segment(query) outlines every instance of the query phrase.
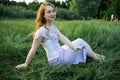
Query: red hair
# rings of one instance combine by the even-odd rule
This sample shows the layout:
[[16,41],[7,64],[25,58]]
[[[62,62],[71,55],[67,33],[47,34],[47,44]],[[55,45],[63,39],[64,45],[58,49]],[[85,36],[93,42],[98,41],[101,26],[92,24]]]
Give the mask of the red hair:
[[55,9],[54,5],[50,3],[46,2],[47,3],[42,3],[39,8],[37,14],[36,21],[36,25],[35,32],[42,26],[46,27],[46,19],[44,17],[45,11],[45,7],[49,5],[50,6],[54,8]]

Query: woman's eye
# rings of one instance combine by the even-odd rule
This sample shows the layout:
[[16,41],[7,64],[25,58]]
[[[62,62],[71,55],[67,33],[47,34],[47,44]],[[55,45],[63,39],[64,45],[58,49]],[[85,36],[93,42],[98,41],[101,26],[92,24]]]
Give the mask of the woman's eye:
[[55,12],[55,10],[49,10],[51,11],[47,11],[47,13]]
[[51,11],[48,11],[48,13],[51,13]]

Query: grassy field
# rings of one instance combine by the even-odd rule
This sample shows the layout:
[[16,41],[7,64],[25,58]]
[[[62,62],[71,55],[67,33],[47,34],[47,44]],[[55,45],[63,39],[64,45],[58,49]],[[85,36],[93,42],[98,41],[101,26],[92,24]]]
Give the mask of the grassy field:
[[88,58],[86,63],[81,63],[77,65],[72,65],[59,67],[53,67],[48,64],[46,57],[45,52],[42,46],[39,47],[36,53],[29,66],[25,69],[16,70],[14,67],[16,65],[24,62],[27,54],[31,46],[33,37],[31,34],[33,31],[35,27],[35,21],[34,19],[30,20],[24,19],[17,19],[13,20],[0,20],[0,70],[0,80],[120,80],[120,23],[116,22],[111,22],[99,20],[81,21],[56,21],[54,22],[60,31],[71,40],[73,40],[79,37],[82,38],[88,42],[91,46],[94,51],[100,54],[104,54],[106,56],[106,60],[103,62],[97,62],[90,58]]

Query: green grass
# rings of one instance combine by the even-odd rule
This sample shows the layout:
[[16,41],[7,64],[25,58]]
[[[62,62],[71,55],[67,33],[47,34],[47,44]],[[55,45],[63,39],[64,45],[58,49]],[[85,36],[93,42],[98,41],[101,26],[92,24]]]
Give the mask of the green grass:
[[88,58],[86,64],[82,63],[75,65],[71,65],[59,67],[53,67],[48,64],[45,52],[42,46],[39,47],[36,53],[29,66],[25,69],[16,70],[14,67],[18,64],[23,63],[30,48],[32,43],[32,38],[33,38],[31,34],[33,31],[35,27],[35,20],[33,19],[29,20],[25,19],[17,19],[13,20],[0,20],[0,43],[1,41],[0,48],[0,80],[118,80],[120,79],[119,75],[120,75],[120,37],[120,23],[116,22],[109,22],[100,20],[80,21],[56,21],[54,22],[60,31],[71,40],[74,40],[79,37],[87,41],[91,46],[94,51],[100,54],[105,54],[106,58],[105,62],[97,62],[90,58]]

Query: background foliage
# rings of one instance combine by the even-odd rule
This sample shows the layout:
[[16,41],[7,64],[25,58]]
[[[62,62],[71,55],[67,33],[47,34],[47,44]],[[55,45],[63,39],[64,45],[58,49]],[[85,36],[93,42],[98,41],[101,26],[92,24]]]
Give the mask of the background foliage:
[[36,16],[36,12],[31,10],[26,10],[25,8],[16,6],[12,7],[11,7],[0,5],[0,17],[3,18],[27,18],[28,19],[37,17]]
[[[79,19],[103,19],[110,20],[111,13],[112,14],[113,14],[117,15],[117,19],[120,20],[120,4],[119,6],[120,0],[67,0],[64,2],[62,2],[54,0],[44,0],[52,3],[58,8],[58,15],[60,14],[62,15],[57,17],[60,19],[72,20]],[[0,5],[2,6],[0,9],[0,11],[3,11],[3,7],[4,9],[10,7],[10,10],[8,11],[4,11],[5,15],[6,14],[9,14],[14,15],[12,16],[19,18],[13,13],[11,14],[11,9],[14,13],[14,10],[16,11],[16,6],[24,8],[23,9],[25,14],[28,15],[33,14],[32,10],[35,14],[37,10],[41,4],[37,0],[33,0],[33,2],[32,2],[28,4],[27,4],[24,2],[18,2],[7,0],[0,0]],[[1,17],[4,17],[5,16],[4,14],[0,14]],[[18,9],[18,13],[22,14],[21,13],[21,9],[20,12]],[[66,16],[66,15],[67,13],[67,18],[62,16]],[[21,18],[26,18],[23,16],[21,16]],[[72,16],[72,18],[69,18],[68,17],[70,17]],[[8,17],[10,16],[8,15],[8,16],[6,15]],[[12,6],[12,10],[11,8]],[[15,9],[13,9],[14,7]],[[26,9],[26,13],[25,11]],[[66,14],[63,14],[65,13],[66,13]],[[32,16],[31,18],[33,18]],[[29,10],[31,11],[28,11]],[[35,16],[34,17],[35,19]]]
[[98,8],[100,4],[100,1],[102,0],[72,0],[70,5],[70,9],[75,11],[79,13],[81,17],[82,17],[86,19],[98,17],[96,16],[98,12]]

